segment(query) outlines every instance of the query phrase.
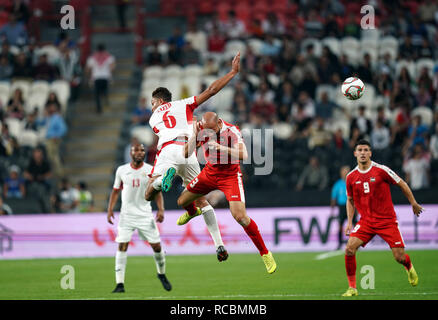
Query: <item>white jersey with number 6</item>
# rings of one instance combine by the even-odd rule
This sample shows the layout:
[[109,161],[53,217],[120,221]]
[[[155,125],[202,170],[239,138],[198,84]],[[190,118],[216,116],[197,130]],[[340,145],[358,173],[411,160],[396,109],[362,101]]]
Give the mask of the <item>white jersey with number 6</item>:
[[181,100],[169,102],[158,107],[153,113],[150,119],[149,123],[154,132],[158,135],[159,139],[157,147],[159,151],[163,144],[180,136],[185,136],[190,137],[193,131],[192,126],[193,111],[197,106],[196,97],[192,95],[192,97]]
[[153,218],[150,201],[145,200],[145,193],[149,178],[149,173],[151,172],[152,166],[146,163],[145,163],[138,169],[133,168],[130,163],[118,167],[116,173],[113,188],[117,190],[122,190],[122,194],[121,201],[122,203],[120,212],[122,216],[141,216],[151,218]]

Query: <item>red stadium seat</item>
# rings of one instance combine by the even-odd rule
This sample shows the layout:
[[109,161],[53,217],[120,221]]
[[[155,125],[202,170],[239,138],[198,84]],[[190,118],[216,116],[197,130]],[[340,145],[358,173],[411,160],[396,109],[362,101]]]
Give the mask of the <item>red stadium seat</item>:
[[243,2],[239,2],[234,8],[237,18],[238,18],[246,22],[247,22],[250,20],[251,16],[250,7],[247,3]]
[[228,12],[233,8],[227,3],[223,2],[219,4],[218,4],[216,8],[216,12],[218,13],[219,17],[220,20],[225,21],[228,19]]
[[54,5],[52,0],[35,0],[31,2],[31,8],[32,10],[39,9],[45,13],[45,14],[49,14],[54,13]]

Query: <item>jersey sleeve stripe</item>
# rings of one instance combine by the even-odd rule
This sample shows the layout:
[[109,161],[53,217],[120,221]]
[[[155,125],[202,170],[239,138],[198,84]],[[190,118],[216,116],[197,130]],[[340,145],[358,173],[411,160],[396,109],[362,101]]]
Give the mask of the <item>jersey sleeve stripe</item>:
[[395,183],[399,183],[401,180],[401,178],[394,172],[391,169],[386,166],[378,164],[376,164],[377,167],[385,171],[395,182]]

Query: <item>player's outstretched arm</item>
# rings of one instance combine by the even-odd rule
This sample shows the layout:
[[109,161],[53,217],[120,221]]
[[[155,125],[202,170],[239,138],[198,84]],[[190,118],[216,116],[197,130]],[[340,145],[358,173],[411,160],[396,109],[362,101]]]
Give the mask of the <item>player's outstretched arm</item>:
[[164,203],[164,199],[162,193],[163,192],[158,192],[154,200],[157,205],[158,210],[157,211],[156,217],[156,221],[161,223],[162,222],[164,221],[164,209],[165,211]]
[[198,132],[200,131],[199,124],[197,121],[197,117],[193,117],[193,133],[188,142],[185,143],[184,148],[184,157],[186,158],[190,157],[195,150],[196,149],[197,139]]
[[114,218],[114,216],[113,209],[116,203],[120,193],[120,190],[116,189],[113,189],[110,196],[107,212],[107,219],[108,223],[113,224],[112,218],[113,220]]
[[198,106],[200,105],[216,94],[236,75],[237,75],[240,69],[240,53],[239,51],[233,59],[231,71],[219,79],[215,81],[204,91],[201,94],[196,97],[196,101]]
[[413,213],[417,216],[419,216],[421,212],[422,214],[423,208],[417,202],[410,188],[406,182],[402,179],[396,184],[399,186],[411,205],[413,210]]

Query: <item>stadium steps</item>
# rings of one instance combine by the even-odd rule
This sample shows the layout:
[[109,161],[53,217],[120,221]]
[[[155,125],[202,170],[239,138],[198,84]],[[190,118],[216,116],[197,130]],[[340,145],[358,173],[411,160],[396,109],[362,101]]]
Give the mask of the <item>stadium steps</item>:
[[[139,93],[133,87],[133,76],[137,70],[134,60],[134,33],[108,33],[119,27],[117,15],[115,6],[103,5],[92,5],[93,23],[92,21],[93,34],[91,40],[93,51],[99,43],[103,43],[108,51],[116,57],[116,66],[109,89],[108,104],[104,101],[102,114],[96,114],[93,91],[90,87],[83,103],[76,104],[75,113],[71,122],[70,132],[67,148],[65,154],[65,170],[73,182],[82,180],[86,182],[93,195],[96,211],[106,211],[109,196],[112,189],[115,168],[118,164],[119,153],[121,148],[120,139],[121,133],[127,130],[122,127],[131,116],[127,109],[127,102]],[[129,5],[126,11],[127,28],[132,28],[135,23],[135,8]]]

